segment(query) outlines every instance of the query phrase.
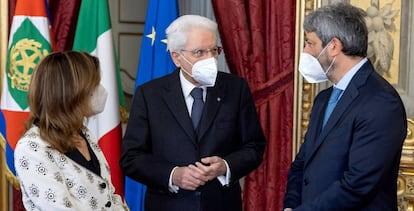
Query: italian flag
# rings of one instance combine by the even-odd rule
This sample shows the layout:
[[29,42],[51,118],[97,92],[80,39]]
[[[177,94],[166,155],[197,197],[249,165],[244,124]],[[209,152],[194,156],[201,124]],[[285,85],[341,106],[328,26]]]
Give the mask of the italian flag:
[[6,160],[7,162],[6,169],[6,174],[12,183],[18,188],[18,184],[15,176],[14,161],[14,150],[17,142],[24,132],[24,122],[29,118],[29,111],[27,99],[27,93],[33,69],[41,59],[52,51],[50,31],[50,25],[47,16],[44,0],[17,0],[15,11],[10,31],[10,36],[8,46],[8,53],[7,60],[2,82],[3,84],[1,96],[1,111],[4,116],[4,124],[2,127],[5,132],[0,138],[0,143],[3,139],[5,143]]
[[81,4],[73,47],[73,50],[84,51],[99,58],[102,77],[101,83],[108,92],[108,96],[104,111],[96,116],[90,118],[87,126],[98,140],[98,142],[108,162],[110,169],[112,182],[115,187],[116,193],[122,196],[124,192],[123,187],[123,176],[118,163],[120,158],[121,144],[122,137],[120,104],[123,100],[120,96],[120,83],[119,70],[115,53],[110,21],[109,9],[107,0],[84,0]]

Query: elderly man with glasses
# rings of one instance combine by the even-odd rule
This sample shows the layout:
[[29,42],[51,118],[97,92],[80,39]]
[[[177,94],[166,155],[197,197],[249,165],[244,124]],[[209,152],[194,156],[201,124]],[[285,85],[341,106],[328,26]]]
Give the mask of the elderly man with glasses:
[[180,210],[242,210],[240,179],[259,166],[262,160],[265,146],[265,138],[257,115],[255,105],[249,87],[245,80],[234,75],[217,71],[217,58],[222,49],[217,44],[217,24],[209,19],[194,15],[186,15],[178,18],[167,28],[168,48],[173,61],[178,68],[175,72],[163,77],[149,82],[137,88],[134,99],[126,132],[124,137],[120,164],[125,174],[135,180],[148,186],[145,198],[145,211]]

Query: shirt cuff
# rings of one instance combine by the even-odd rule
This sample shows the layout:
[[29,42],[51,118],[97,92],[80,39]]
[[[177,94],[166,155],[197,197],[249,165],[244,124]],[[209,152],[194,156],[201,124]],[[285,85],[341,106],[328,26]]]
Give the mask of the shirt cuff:
[[179,167],[174,167],[171,172],[170,174],[168,186],[169,187],[169,191],[173,193],[178,193],[179,187],[177,185],[173,185],[172,182],[172,177],[174,172],[176,168],[177,168]]
[[230,169],[227,162],[223,159],[224,163],[225,161],[226,169],[226,175],[218,176],[217,178],[222,185],[224,186],[228,186],[230,182],[231,174]]

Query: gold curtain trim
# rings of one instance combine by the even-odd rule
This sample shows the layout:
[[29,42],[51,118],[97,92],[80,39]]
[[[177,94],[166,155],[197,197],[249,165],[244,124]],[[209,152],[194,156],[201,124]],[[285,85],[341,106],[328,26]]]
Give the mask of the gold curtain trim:
[[[4,165],[6,179],[18,190],[20,190],[20,186],[17,177],[12,173],[7,164],[7,159],[4,155],[4,161],[2,165]],[[3,135],[4,134],[0,134],[0,144],[2,148],[4,150],[4,154],[5,156],[6,148],[6,140]]]
[[122,123],[127,123],[128,119],[127,111],[126,110],[125,106],[120,106],[121,122]]

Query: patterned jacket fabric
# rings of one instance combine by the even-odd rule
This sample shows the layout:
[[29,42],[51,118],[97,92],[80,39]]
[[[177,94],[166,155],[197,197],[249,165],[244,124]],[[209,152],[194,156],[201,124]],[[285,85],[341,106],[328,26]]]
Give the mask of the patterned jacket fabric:
[[22,136],[17,144],[14,155],[15,157],[15,166],[20,185],[22,192],[23,204],[27,210],[120,210],[124,210],[120,196],[114,193],[114,188],[111,182],[109,166],[101,150],[93,137],[85,126],[82,131],[99,161],[101,172],[101,176],[97,175],[91,171],[75,162],[65,155],[50,147],[51,146],[40,137],[38,127],[34,126]]

